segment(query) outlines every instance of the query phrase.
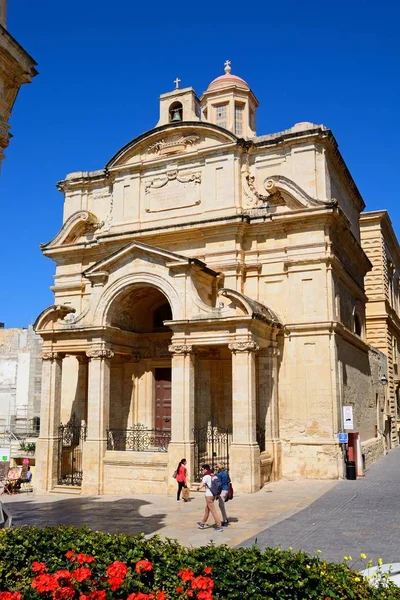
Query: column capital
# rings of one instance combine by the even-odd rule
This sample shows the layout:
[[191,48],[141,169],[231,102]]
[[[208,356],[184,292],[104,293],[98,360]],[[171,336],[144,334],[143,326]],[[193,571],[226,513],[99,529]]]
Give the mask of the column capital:
[[86,355],[89,359],[93,360],[94,359],[111,359],[114,355],[115,354],[112,350],[107,348],[97,347],[96,346],[86,351]]
[[65,354],[57,352],[51,351],[43,351],[41,354],[41,358],[43,361],[47,361],[62,360],[65,356]]
[[231,352],[235,354],[237,353],[252,352],[257,352],[259,349],[259,345],[255,342],[252,340],[247,341],[237,342],[236,342],[228,344],[228,347]]
[[176,355],[181,355],[194,354],[194,350],[192,345],[186,345],[184,344],[180,345],[171,344],[168,348],[169,352]]

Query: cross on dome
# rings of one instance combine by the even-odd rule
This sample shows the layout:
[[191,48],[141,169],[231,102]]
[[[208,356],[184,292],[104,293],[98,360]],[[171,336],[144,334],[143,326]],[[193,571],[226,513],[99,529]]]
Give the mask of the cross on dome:
[[230,74],[231,72],[231,62],[230,60],[226,60],[224,64],[224,69],[226,74]]

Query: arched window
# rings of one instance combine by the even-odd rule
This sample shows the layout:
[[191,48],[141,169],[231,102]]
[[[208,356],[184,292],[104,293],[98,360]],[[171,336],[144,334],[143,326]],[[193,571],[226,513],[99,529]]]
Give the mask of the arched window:
[[169,121],[172,122],[178,122],[183,120],[183,107],[181,103],[179,102],[176,102],[172,103],[169,109]]

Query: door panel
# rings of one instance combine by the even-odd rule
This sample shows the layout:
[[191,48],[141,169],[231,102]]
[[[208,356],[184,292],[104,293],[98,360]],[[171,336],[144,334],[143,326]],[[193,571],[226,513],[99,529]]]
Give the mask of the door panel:
[[155,368],[155,429],[162,431],[169,432],[171,431],[171,368]]

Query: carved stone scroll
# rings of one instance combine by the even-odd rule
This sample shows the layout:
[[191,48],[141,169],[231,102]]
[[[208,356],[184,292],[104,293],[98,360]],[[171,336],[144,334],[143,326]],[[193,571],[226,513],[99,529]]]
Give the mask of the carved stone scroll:
[[62,360],[64,357],[66,355],[58,352],[50,351],[45,351],[41,353],[41,358],[43,361],[47,360],[51,361],[58,360]]
[[259,350],[259,346],[256,342],[249,340],[251,341],[238,342],[232,343],[228,345],[228,347],[234,354],[240,352],[256,352]]
[[190,354],[194,353],[193,346],[191,345],[173,345],[173,344],[168,347],[170,353],[182,355]]
[[114,352],[112,350],[104,348],[93,348],[87,351],[86,352],[86,356],[91,359],[110,359],[114,356]]

